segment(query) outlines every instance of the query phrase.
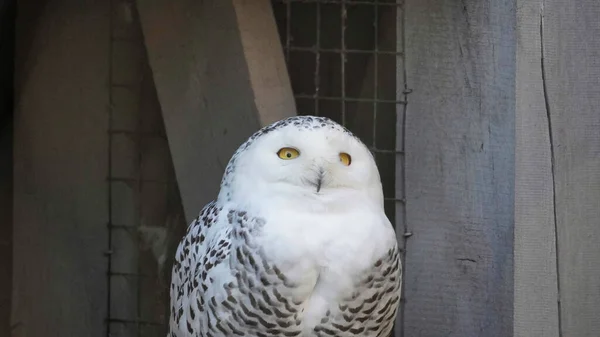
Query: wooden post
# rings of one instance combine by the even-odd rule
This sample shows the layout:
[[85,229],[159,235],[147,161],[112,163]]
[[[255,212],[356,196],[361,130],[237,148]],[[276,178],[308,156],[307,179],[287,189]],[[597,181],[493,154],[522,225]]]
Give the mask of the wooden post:
[[540,26],[541,22],[541,1],[524,1],[520,0],[517,13],[517,29],[520,40],[517,46],[516,97],[516,162],[515,211],[515,312],[514,335],[521,337],[559,337],[558,301],[555,222],[554,215],[552,159],[543,80],[542,79]]
[[[12,337],[65,336],[102,337],[106,335],[107,296],[108,188],[108,138],[109,4],[106,0],[77,1],[73,0],[52,0],[44,5],[37,1],[19,1],[17,29],[17,91],[14,130],[14,245],[12,318]],[[36,28],[34,34],[24,34],[32,27]],[[40,11],[39,19],[31,14]]]
[[203,206],[217,196],[221,177],[231,155],[243,141],[261,126],[282,118],[295,115],[294,101],[269,0],[252,1],[236,0],[221,1],[169,0],[145,0],[137,2],[148,55],[154,77],[187,221],[196,217]]
[[471,336],[504,337],[513,335],[513,235],[514,213],[514,147],[515,49],[516,43],[514,6],[511,1],[452,2],[435,0],[407,0],[404,5],[406,74],[408,88],[413,90],[408,99],[406,122],[406,214],[408,231],[413,234],[406,241],[404,336]]
[[[518,266],[521,271],[516,295],[528,296],[520,299],[523,306],[534,304],[535,315],[530,308],[521,308],[523,322],[518,327],[518,336],[597,336],[600,329],[598,312],[600,305],[600,144],[600,60],[600,27],[598,23],[600,8],[594,0],[572,2],[563,0],[537,1],[517,1],[520,21],[519,35],[528,40],[521,42],[518,54],[522,71],[519,84],[522,90],[517,111],[521,125],[517,136],[520,140],[517,152],[520,163],[517,178],[530,183],[517,190],[518,200],[528,201],[517,208],[523,216],[518,217],[517,228],[523,228],[522,249],[516,252]],[[541,136],[533,143],[529,143],[533,133]],[[554,235],[548,232],[555,229],[556,241],[552,241]],[[556,261],[558,268],[552,265]]]

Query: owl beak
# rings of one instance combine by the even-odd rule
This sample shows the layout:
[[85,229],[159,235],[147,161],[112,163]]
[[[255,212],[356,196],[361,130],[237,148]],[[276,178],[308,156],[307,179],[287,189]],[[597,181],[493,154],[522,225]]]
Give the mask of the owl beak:
[[319,168],[318,173],[317,179],[314,185],[316,186],[316,192],[318,193],[321,189],[323,181],[324,175],[324,170],[321,168]]

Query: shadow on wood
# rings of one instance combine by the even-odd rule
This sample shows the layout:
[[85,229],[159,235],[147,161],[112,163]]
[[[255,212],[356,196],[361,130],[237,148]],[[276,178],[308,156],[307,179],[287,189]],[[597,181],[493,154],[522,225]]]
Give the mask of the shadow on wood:
[[[107,295],[107,239],[108,209],[107,205],[108,141],[107,131],[109,104],[108,84],[109,64],[109,2],[102,0],[80,2],[67,0],[56,0],[42,10],[32,41],[20,39],[30,26],[33,18],[20,11],[17,20],[17,59],[25,62],[16,75],[19,84],[14,127],[14,237],[12,324],[16,326],[11,336],[81,336],[100,337],[106,335],[105,326]],[[18,6],[31,7],[31,1],[20,1]]]

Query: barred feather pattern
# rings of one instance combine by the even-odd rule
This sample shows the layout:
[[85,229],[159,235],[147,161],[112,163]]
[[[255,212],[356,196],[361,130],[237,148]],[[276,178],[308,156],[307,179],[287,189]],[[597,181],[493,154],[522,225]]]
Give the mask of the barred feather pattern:
[[372,263],[371,267],[360,274],[362,278],[355,281],[352,291],[344,295],[338,303],[333,303],[319,322],[312,326],[307,326],[304,321],[307,297],[296,291],[300,284],[289,278],[256,243],[256,239],[261,233],[265,220],[242,211],[220,206],[214,201],[203,208],[198,218],[192,222],[178,248],[172,272],[171,295],[171,314],[168,337],[214,337],[237,336],[277,337],[348,336],[390,336],[400,298],[402,270],[397,244],[390,247],[384,255]]

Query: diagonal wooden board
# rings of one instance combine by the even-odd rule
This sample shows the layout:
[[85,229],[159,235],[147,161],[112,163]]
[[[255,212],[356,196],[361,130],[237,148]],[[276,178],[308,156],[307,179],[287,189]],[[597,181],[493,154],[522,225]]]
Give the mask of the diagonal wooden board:
[[185,213],[188,223],[197,216],[202,207],[217,196],[221,177],[230,157],[238,146],[259,127],[297,113],[270,1],[228,0],[224,1],[168,0],[139,0],[137,4],[150,65],[152,69]]

